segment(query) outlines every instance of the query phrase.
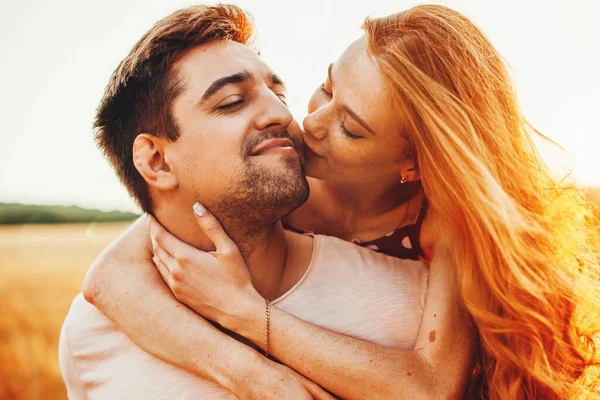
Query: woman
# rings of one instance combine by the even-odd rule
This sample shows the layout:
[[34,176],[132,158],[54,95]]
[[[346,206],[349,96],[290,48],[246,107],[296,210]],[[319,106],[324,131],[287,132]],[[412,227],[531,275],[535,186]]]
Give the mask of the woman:
[[[308,174],[312,176],[310,201],[286,221],[295,229],[333,235],[403,257],[448,259],[458,268],[450,270],[438,288],[432,276],[421,332],[426,332],[435,295],[455,289],[478,330],[480,345],[480,365],[489,398],[564,398],[593,392],[592,374],[599,364],[593,341],[599,326],[598,263],[594,257],[597,244],[590,213],[580,193],[553,181],[532,144],[529,127],[520,110],[504,64],[484,35],[462,15],[442,6],[420,6],[398,14],[365,22],[366,36],[356,41],[330,69],[328,79],[312,98],[305,124]],[[403,359],[395,350],[366,345],[294,320],[275,308],[271,320],[277,342],[271,342],[273,355],[336,394],[339,380],[346,384],[359,375],[372,384],[374,397],[381,396],[395,383],[404,380],[415,387],[414,397],[437,397],[448,383],[425,370],[439,371],[438,366],[417,349]],[[220,313],[218,305],[206,306],[208,299],[192,285],[211,277],[200,262],[183,277],[191,286],[176,292],[178,299],[229,329],[253,339],[258,333]],[[172,281],[172,271],[178,268],[178,261],[167,254],[180,244],[171,245],[155,243],[155,262],[168,283]],[[191,366],[194,350],[174,356],[158,344],[139,343],[141,347],[183,366]],[[399,361],[419,363],[420,381],[388,372]],[[463,320],[453,307],[445,315],[463,342],[467,336],[456,323]],[[118,242],[107,265],[123,265]],[[320,348],[334,349],[325,364],[318,364]],[[464,386],[464,379],[444,394],[458,396]],[[344,395],[364,397],[356,384]],[[306,338],[317,337],[322,347],[306,345]],[[440,251],[439,236],[448,244],[450,254]],[[101,308],[110,308],[110,294],[105,293]],[[223,286],[235,301],[235,287]],[[258,322],[265,311],[247,317]],[[348,362],[350,353],[357,359],[374,362]],[[300,358],[297,348],[312,350]],[[419,232],[428,203],[429,215]],[[211,283],[226,282],[213,274]],[[225,265],[217,258],[212,261],[217,266]],[[123,283],[119,290],[133,290]],[[451,336],[440,340],[449,345]],[[435,343],[435,332],[427,338]],[[120,241],[127,244],[127,234]]]

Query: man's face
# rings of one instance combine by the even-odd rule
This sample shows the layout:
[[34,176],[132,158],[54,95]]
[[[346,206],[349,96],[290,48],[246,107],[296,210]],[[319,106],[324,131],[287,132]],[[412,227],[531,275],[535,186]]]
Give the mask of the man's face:
[[[221,218],[234,218],[253,223],[265,223],[274,222],[295,209],[308,198],[308,186],[304,174],[300,131],[285,103],[285,87],[279,78],[247,47],[231,41],[221,41],[193,48],[174,65],[185,88],[172,104],[172,113],[180,132],[180,139],[165,146],[165,157],[177,179],[179,191],[190,204],[199,200]],[[287,132],[290,125],[294,134]]]

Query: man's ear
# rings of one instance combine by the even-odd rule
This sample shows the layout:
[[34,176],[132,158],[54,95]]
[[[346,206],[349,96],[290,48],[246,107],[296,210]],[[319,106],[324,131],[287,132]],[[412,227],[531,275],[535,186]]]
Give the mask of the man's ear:
[[177,180],[165,158],[161,139],[149,134],[143,133],[138,135],[134,141],[133,148],[133,160],[135,167],[150,187],[163,191],[172,190],[178,186]]

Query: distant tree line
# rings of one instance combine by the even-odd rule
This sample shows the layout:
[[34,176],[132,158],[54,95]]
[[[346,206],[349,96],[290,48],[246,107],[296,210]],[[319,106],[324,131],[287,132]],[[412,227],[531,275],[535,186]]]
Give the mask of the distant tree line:
[[[75,206],[51,206],[29,205],[14,203],[4,203],[0,202],[0,225],[5,224],[41,224],[64,223],[114,222],[121,221],[132,221],[139,217],[139,214],[129,212],[113,211],[103,211],[91,209],[87,209]],[[600,192],[600,187],[586,190],[591,200],[595,203],[600,206]],[[596,211],[600,218],[600,207],[597,207]]]
[[29,205],[14,203],[0,203],[0,225],[13,224],[41,224],[64,223],[114,222],[121,221],[130,221],[136,219],[140,215],[135,213],[116,211],[103,211],[83,208],[75,206],[51,206]]

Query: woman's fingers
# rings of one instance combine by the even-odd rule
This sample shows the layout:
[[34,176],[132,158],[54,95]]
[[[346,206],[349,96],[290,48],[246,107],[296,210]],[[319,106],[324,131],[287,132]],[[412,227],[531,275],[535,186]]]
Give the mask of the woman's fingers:
[[215,216],[209,211],[201,203],[197,202],[193,207],[196,220],[198,224],[209,239],[212,241],[216,248],[216,253],[224,255],[238,253],[238,249],[235,243],[230,238],[224,230],[222,226]]
[[185,284],[183,284],[174,278],[173,272],[167,266],[159,257],[155,255],[152,259],[155,265],[162,277],[164,282],[166,283],[175,298],[183,303],[186,301],[185,294]]
[[154,256],[164,265],[170,275],[173,270],[177,268],[177,260],[162,247],[158,244],[152,238]]
[[166,284],[170,287],[172,283],[171,280],[170,272],[166,265],[156,256],[152,256],[154,257],[152,259],[157,269],[161,275]]

